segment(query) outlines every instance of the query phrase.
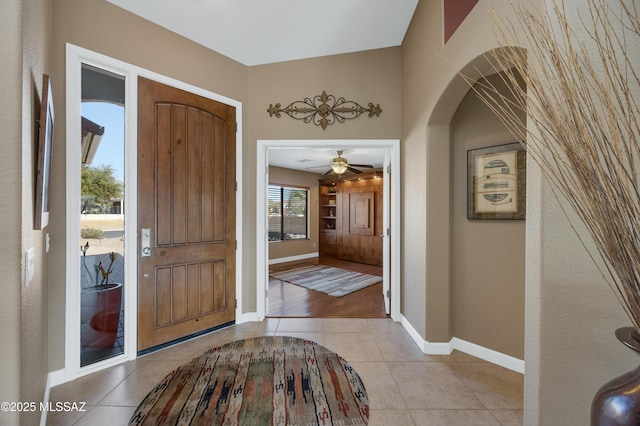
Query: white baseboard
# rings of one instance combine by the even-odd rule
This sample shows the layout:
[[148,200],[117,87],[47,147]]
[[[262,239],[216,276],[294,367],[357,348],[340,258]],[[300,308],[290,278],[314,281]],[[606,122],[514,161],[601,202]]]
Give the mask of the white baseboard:
[[256,313],[258,312],[247,312],[249,313],[244,313],[236,316],[235,324],[241,324],[247,322],[261,321],[264,318],[260,318],[260,316]]
[[481,346],[455,337],[451,341],[452,348],[476,357],[519,373],[524,374],[525,366],[525,361]]
[[66,369],[60,369],[48,373],[47,382],[47,386],[50,388],[54,387],[67,382],[70,380],[67,373]]
[[406,330],[423,353],[431,355],[450,355],[452,351],[450,343],[434,343],[424,340],[407,319],[403,316],[401,316],[401,323]]
[[[44,392],[43,400],[43,404],[47,406],[49,405],[50,396],[51,380],[51,376],[52,372],[47,375],[47,379]],[[48,410],[41,410],[40,426],[46,426]]]
[[269,265],[279,264],[284,263],[297,261],[310,259],[319,257],[319,253],[317,252],[313,253],[304,254],[280,258],[272,259],[271,258],[268,262]]
[[524,374],[525,361],[481,346],[455,337],[449,342],[436,343],[424,340],[407,319],[403,315],[400,322],[424,354],[432,355],[450,355],[454,350],[458,350],[467,354],[519,373]]

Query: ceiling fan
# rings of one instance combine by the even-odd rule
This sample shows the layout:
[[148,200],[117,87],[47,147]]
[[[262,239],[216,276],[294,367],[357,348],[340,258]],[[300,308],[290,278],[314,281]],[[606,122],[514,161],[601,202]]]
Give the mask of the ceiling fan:
[[333,173],[337,174],[339,176],[348,171],[349,171],[355,174],[359,174],[363,172],[356,168],[373,168],[373,165],[355,164],[350,164],[346,158],[342,157],[343,150],[338,150],[337,152],[338,156],[332,159],[329,170],[322,175],[324,176]]

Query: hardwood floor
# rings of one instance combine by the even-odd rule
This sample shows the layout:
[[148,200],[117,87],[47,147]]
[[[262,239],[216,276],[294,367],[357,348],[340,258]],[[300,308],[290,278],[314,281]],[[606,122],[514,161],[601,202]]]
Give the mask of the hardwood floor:
[[[320,292],[311,290],[270,277],[269,282],[269,300],[268,317],[318,317],[385,318],[384,305],[382,290],[382,282],[341,297],[333,297]],[[382,276],[382,267],[345,261],[333,258],[321,257],[319,263],[321,264],[373,275]]]

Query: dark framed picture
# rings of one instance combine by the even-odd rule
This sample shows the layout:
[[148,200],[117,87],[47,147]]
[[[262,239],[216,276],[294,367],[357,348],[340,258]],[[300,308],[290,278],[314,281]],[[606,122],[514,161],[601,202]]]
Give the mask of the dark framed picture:
[[40,230],[47,226],[49,221],[49,194],[51,158],[54,122],[54,109],[49,76],[45,74],[43,78],[42,95],[39,126],[36,177],[35,206],[35,212],[34,229]]
[[525,219],[526,205],[526,152],[519,142],[470,150],[467,153],[468,168],[467,185],[467,219],[492,219],[521,220]]

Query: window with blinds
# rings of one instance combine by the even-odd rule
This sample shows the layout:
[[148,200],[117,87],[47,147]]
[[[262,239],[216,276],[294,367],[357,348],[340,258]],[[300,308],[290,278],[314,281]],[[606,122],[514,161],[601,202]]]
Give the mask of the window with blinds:
[[309,238],[308,231],[308,205],[309,189],[269,185],[268,188],[268,237],[269,241],[283,241]]

